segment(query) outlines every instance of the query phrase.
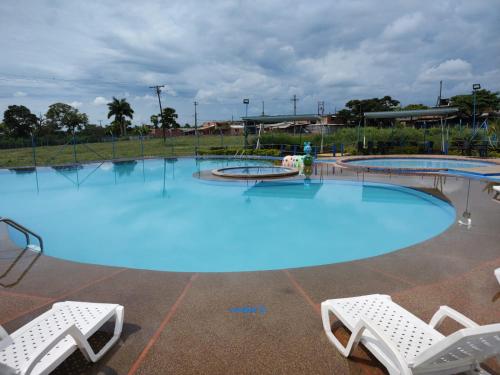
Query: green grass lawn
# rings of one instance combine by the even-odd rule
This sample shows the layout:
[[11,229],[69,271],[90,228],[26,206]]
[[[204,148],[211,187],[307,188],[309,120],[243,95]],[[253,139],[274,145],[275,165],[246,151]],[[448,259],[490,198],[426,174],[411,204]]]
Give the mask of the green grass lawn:
[[[197,144],[196,136],[168,137],[165,144],[162,139],[148,139],[144,140],[142,149],[140,140],[122,140],[114,143],[115,150],[113,155],[113,144],[109,142],[78,144],[75,148],[70,144],[63,146],[44,146],[36,147],[36,165],[53,165],[75,163],[75,151],[77,162],[84,162],[128,158],[155,157],[165,157],[194,155]],[[14,149],[0,149],[0,168],[7,168],[29,166],[34,166],[33,149],[29,147]],[[199,136],[199,150],[215,147],[243,148],[244,136]]]

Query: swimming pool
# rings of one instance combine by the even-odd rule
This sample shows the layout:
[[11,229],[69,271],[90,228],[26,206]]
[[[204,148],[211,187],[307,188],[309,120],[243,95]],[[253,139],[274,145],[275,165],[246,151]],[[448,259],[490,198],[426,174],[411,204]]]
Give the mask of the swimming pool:
[[386,168],[405,169],[446,169],[469,168],[475,168],[491,166],[492,163],[477,161],[473,161],[458,159],[419,158],[387,158],[369,158],[357,160],[345,160],[345,163],[358,166]]
[[192,176],[198,171],[238,165],[272,165],[262,161],[248,161],[198,160],[188,158],[175,160],[151,160],[84,166],[78,169],[39,168],[36,173],[18,173],[4,170],[0,171],[0,214],[17,220],[43,236],[46,255],[81,262],[156,270],[202,272],[255,271],[320,265],[369,257],[406,247],[440,234],[454,222],[455,210],[451,205],[435,197],[416,190],[385,184],[333,180],[244,182],[232,181],[205,181]]

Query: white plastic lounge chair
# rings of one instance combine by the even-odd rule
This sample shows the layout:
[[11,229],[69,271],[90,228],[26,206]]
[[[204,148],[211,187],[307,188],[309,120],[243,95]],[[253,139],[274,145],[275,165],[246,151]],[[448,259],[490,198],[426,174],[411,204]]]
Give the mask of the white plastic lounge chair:
[[[389,295],[369,295],[358,297],[328,300],[321,303],[322,318],[324,329],[328,338],[345,357],[349,357],[360,341],[386,367],[390,374],[456,374],[462,372],[480,371],[479,363],[500,353],[500,324],[480,326],[468,318],[447,306],[441,306],[428,325],[418,318],[392,301]],[[332,333],[329,312],[333,313],[351,332],[351,336],[345,348]],[[447,316],[466,327],[448,336],[443,335],[435,329]]]
[[[96,362],[105,354],[118,339],[122,331],[124,310],[123,306],[112,304],[73,302],[62,302],[54,304],[50,310],[14,332],[9,336],[0,326],[0,374],[48,374],[53,370],[78,348],[89,361]],[[98,353],[94,353],[87,340],[108,321],[115,318],[114,335]]]
[[496,272],[494,272],[498,282],[500,285],[500,268],[499,268],[494,271]]
[[497,198],[500,194],[500,185],[495,185],[497,186],[493,186],[493,190],[495,191],[495,196],[492,198],[496,199],[497,199]]

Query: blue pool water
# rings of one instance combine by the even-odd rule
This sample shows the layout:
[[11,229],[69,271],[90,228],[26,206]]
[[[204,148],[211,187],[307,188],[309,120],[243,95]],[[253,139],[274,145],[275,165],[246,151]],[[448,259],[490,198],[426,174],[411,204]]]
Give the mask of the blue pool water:
[[[0,214],[17,220],[43,236],[47,255],[75,261],[147,269],[177,271],[245,271],[277,269],[318,265],[369,257],[405,247],[437,235],[448,228],[455,219],[455,211],[452,206],[430,195],[411,189],[390,185],[349,181],[269,182],[204,181],[193,177],[194,172],[236,165],[230,162],[218,160],[197,161],[193,159],[180,159],[176,161],[150,160],[119,164],[87,165],[77,170],[42,168],[36,173],[17,173],[0,169]],[[262,162],[246,162],[250,165],[267,165]]]
[[413,168],[417,169],[421,168],[444,169],[469,168],[476,168],[480,167],[491,166],[491,163],[477,161],[473,161],[449,159],[404,158],[380,158],[378,159],[369,159],[349,161],[350,164],[363,166],[395,168]]

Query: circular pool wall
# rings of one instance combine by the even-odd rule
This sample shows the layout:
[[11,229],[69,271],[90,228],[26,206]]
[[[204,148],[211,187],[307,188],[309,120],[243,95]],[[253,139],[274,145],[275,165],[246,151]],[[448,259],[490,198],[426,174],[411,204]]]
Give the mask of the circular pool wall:
[[490,162],[474,160],[462,158],[435,158],[413,157],[362,157],[360,158],[345,158],[338,163],[344,166],[351,166],[365,168],[387,170],[403,170],[426,171],[437,171],[459,169],[476,168],[487,167],[495,164]]
[[299,170],[295,168],[282,167],[278,166],[239,166],[235,167],[226,167],[212,170],[212,174],[219,177],[222,177],[238,179],[269,179],[289,177],[298,175]]

